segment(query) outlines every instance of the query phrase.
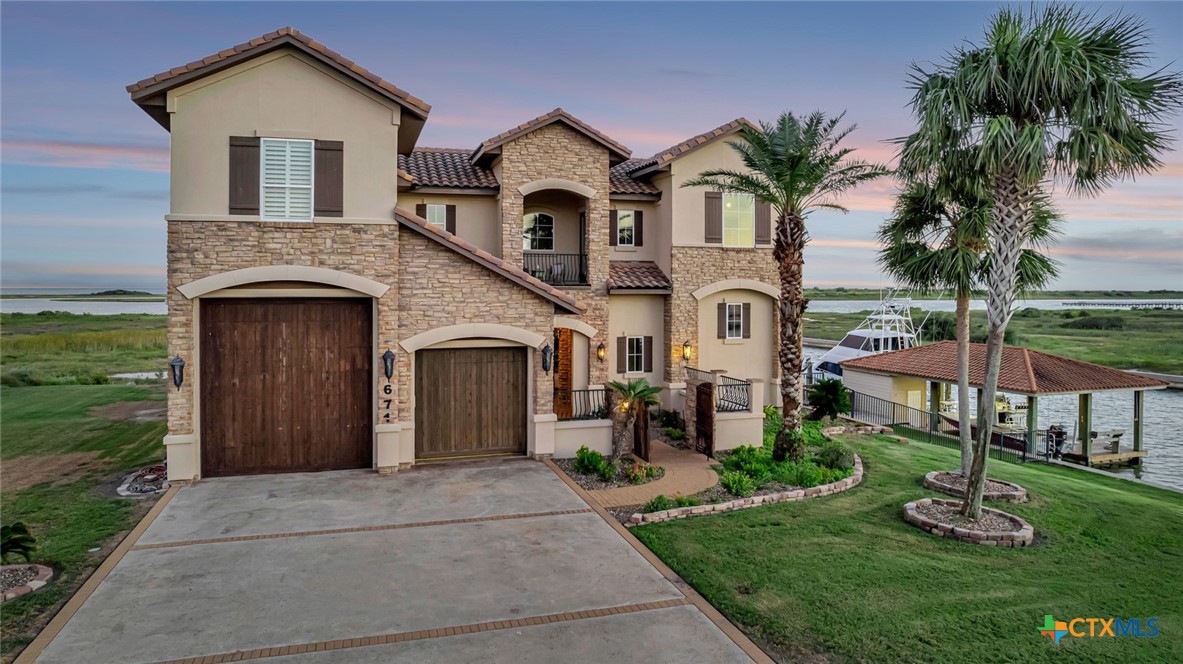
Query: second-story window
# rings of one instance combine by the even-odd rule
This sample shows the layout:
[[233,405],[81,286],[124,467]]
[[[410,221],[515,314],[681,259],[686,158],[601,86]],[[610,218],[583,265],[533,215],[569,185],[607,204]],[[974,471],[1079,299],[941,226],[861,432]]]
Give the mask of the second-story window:
[[617,210],[617,238],[616,245],[622,247],[631,247],[635,246],[635,214],[633,210],[622,210]]
[[313,217],[314,141],[308,140],[263,138],[260,142],[261,167],[260,190],[262,220],[283,221],[311,221]]
[[626,369],[627,373],[638,373],[643,372],[645,367],[644,346],[644,337],[638,336],[627,337],[627,354]]
[[537,251],[554,251],[554,220],[551,215],[544,213],[531,213],[524,216],[523,227],[523,249]]
[[426,204],[426,221],[441,228],[446,228],[447,216],[447,205],[441,204]]
[[724,246],[751,247],[755,245],[755,204],[754,197],[748,194],[724,193],[722,197],[723,201],[723,214],[722,225]]

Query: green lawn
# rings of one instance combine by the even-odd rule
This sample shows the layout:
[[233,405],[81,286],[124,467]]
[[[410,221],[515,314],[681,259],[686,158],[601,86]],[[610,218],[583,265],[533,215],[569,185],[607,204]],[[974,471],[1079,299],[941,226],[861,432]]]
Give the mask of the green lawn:
[[[885,437],[849,437],[865,463],[866,478],[861,486],[837,496],[640,527],[631,531],[718,608],[781,661],[898,662],[1183,662],[1183,495],[1123,481],[1055,467],[992,462],[990,476],[1023,484],[1032,495],[1031,503],[1004,507],[1034,524],[1038,544],[1031,549],[994,549],[937,538],[904,523],[900,513],[905,501],[936,494],[919,485],[926,471],[956,467],[957,452],[921,443],[902,444]],[[1082,617],[1158,618],[1158,638],[1064,638],[1058,647],[1038,632],[1046,613],[1060,620]]]
[[[91,408],[124,401],[161,401],[165,396],[159,388],[101,385],[68,385],[38,387],[0,388],[0,420],[3,426],[3,445],[0,449],[5,486],[12,486],[24,463],[35,457],[47,457],[55,472],[45,474],[46,482],[22,489],[0,491],[4,523],[21,520],[28,524],[40,545],[32,560],[55,568],[55,578],[47,588],[4,604],[0,616],[0,653],[7,657],[25,645],[62,601],[68,598],[108,552],[117,535],[131,528],[153,500],[133,501],[111,497],[114,484],[126,472],[163,458],[162,440],[166,428],[164,423],[101,419],[88,414]],[[91,452],[97,461],[82,470],[64,463],[53,465],[53,456]],[[103,552],[92,553],[88,550],[103,545]]]

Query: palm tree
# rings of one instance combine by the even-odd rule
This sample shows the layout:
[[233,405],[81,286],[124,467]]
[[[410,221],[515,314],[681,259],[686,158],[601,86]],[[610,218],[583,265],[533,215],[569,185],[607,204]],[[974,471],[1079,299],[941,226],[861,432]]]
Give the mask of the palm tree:
[[813,212],[820,209],[848,211],[837,203],[840,196],[860,184],[891,173],[887,167],[849,158],[854,149],[840,145],[856,126],[839,127],[845,112],[831,119],[819,111],[800,118],[789,112],[782,113],[775,124],[761,122],[758,128],[745,125],[740,132],[741,140],[728,143],[740,156],[747,170],[714,169],[705,171],[682,185],[708,187],[724,192],[748,194],[772,207],[777,217],[773,253],[778,266],[780,284],[779,307],[780,328],[778,356],[780,364],[783,420],[774,445],[773,455],[778,461],[788,458],[798,461],[804,457],[805,447],[800,428],[803,348],[802,319],[807,303],[803,293],[803,252],[807,239],[805,220]]
[[1179,109],[1183,95],[1183,77],[1160,70],[1147,73],[1149,33],[1141,21],[1118,13],[1102,18],[1070,6],[1055,4],[1033,7],[1029,14],[1002,8],[989,23],[983,43],[958,46],[930,72],[915,65],[910,85],[915,92],[911,104],[920,127],[901,142],[900,171],[907,179],[923,179],[938,171],[982,173],[993,198],[988,233],[991,259],[985,273],[988,330],[985,374],[977,440],[963,513],[978,519],[985,480],[986,453],[992,434],[991,409],[996,395],[1004,335],[1018,291],[1020,254],[1031,233],[1042,185],[1049,180],[1067,181],[1070,191],[1093,195],[1117,180],[1151,172],[1162,164],[1160,157],[1169,143],[1164,121]]
[[[956,302],[955,324],[958,362],[958,409],[961,475],[969,477],[972,458],[969,379],[970,299],[988,262],[988,236],[991,202],[980,185],[963,176],[939,182],[912,181],[897,199],[893,215],[879,229],[880,250],[878,260],[887,273],[907,287],[924,291],[952,289]],[[1056,263],[1035,249],[1050,242],[1057,233],[1059,217],[1048,202],[1041,200],[1037,207],[1031,235],[1020,255],[1020,290],[1034,290],[1043,287],[1058,275]]]
[[616,433],[613,442],[613,459],[619,459],[631,453],[632,446],[628,444],[638,412],[642,408],[646,408],[659,404],[660,387],[650,386],[644,378],[627,381],[625,384],[617,381],[610,381],[607,385],[610,390],[617,395],[619,401],[616,407],[620,412],[622,419],[622,426]]

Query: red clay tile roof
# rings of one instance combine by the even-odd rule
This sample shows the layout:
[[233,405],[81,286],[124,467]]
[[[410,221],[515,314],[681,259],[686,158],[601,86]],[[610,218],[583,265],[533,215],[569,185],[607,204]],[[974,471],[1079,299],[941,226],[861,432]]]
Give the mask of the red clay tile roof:
[[741,117],[711,130],[695,136],[669,148],[658,152],[648,159],[641,160],[629,173],[635,173],[644,169],[659,168],[680,157],[718,139],[731,135],[739,131],[745,125],[752,128],[757,128],[755,124],[745,118]]
[[637,168],[637,162],[642,161],[631,159],[611,167],[609,171],[610,194],[658,194],[660,190],[648,182],[631,178],[629,173]]
[[[1167,383],[1147,376],[1020,347],[1006,346],[1003,351],[998,387],[999,391],[1032,395],[1163,388]],[[943,341],[908,349],[857,358],[840,363],[843,368],[860,369],[883,373],[912,376],[949,383],[957,382],[956,341]],[[981,386],[984,377],[986,344],[970,344],[970,386]]]
[[609,261],[609,277],[606,285],[609,291],[636,289],[661,289],[670,290],[672,285],[670,280],[656,263],[649,261]]
[[428,222],[424,219],[402,208],[396,207],[394,211],[396,220],[404,226],[485,267],[552,302],[571,313],[580,314],[586,309],[572,296],[530,275],[520,268],[493,255]]
[[632,153],[629,149],[560,108],[556,108],[550,112],[484,141],[472,154],[471,159],[475,162],[484,154],[520,136],[555,122],[561,121],[593,140],[603,145],[622,160],[628,159]]
[[416,187],[488,188],[497,189],[499,185],[492,170],[473,164],[469,159],[471,151],[464,149],[438,148],[416,148],[411,155],[398,155],[398,165],[412,176]]
[[283,27],[275,31],[206,57],[155,75],[127,86],[127,92],[132,94],[133,99],[156,93],[193,78],[190,74],[205,75],[285,45],[290,45],[321,60],[396,102],[421,118],[426,118],[431,109],[429,104],[386,81],[306,35],[291,27]]

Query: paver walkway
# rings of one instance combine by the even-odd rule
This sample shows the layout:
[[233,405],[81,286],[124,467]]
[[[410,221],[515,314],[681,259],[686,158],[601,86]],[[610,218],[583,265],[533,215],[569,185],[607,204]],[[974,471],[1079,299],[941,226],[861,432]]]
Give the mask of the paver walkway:
[[651,463],[663,467],[666,472],[661,479],[637,486],[620,487],[587,492],[600,507],[609,508],[643,504],[659,495],[674,496],[695,494],[715,486],[719,478],[711,466],[714,461],[700,453],[689,450],[678,449],[658,441],[651,441]]

